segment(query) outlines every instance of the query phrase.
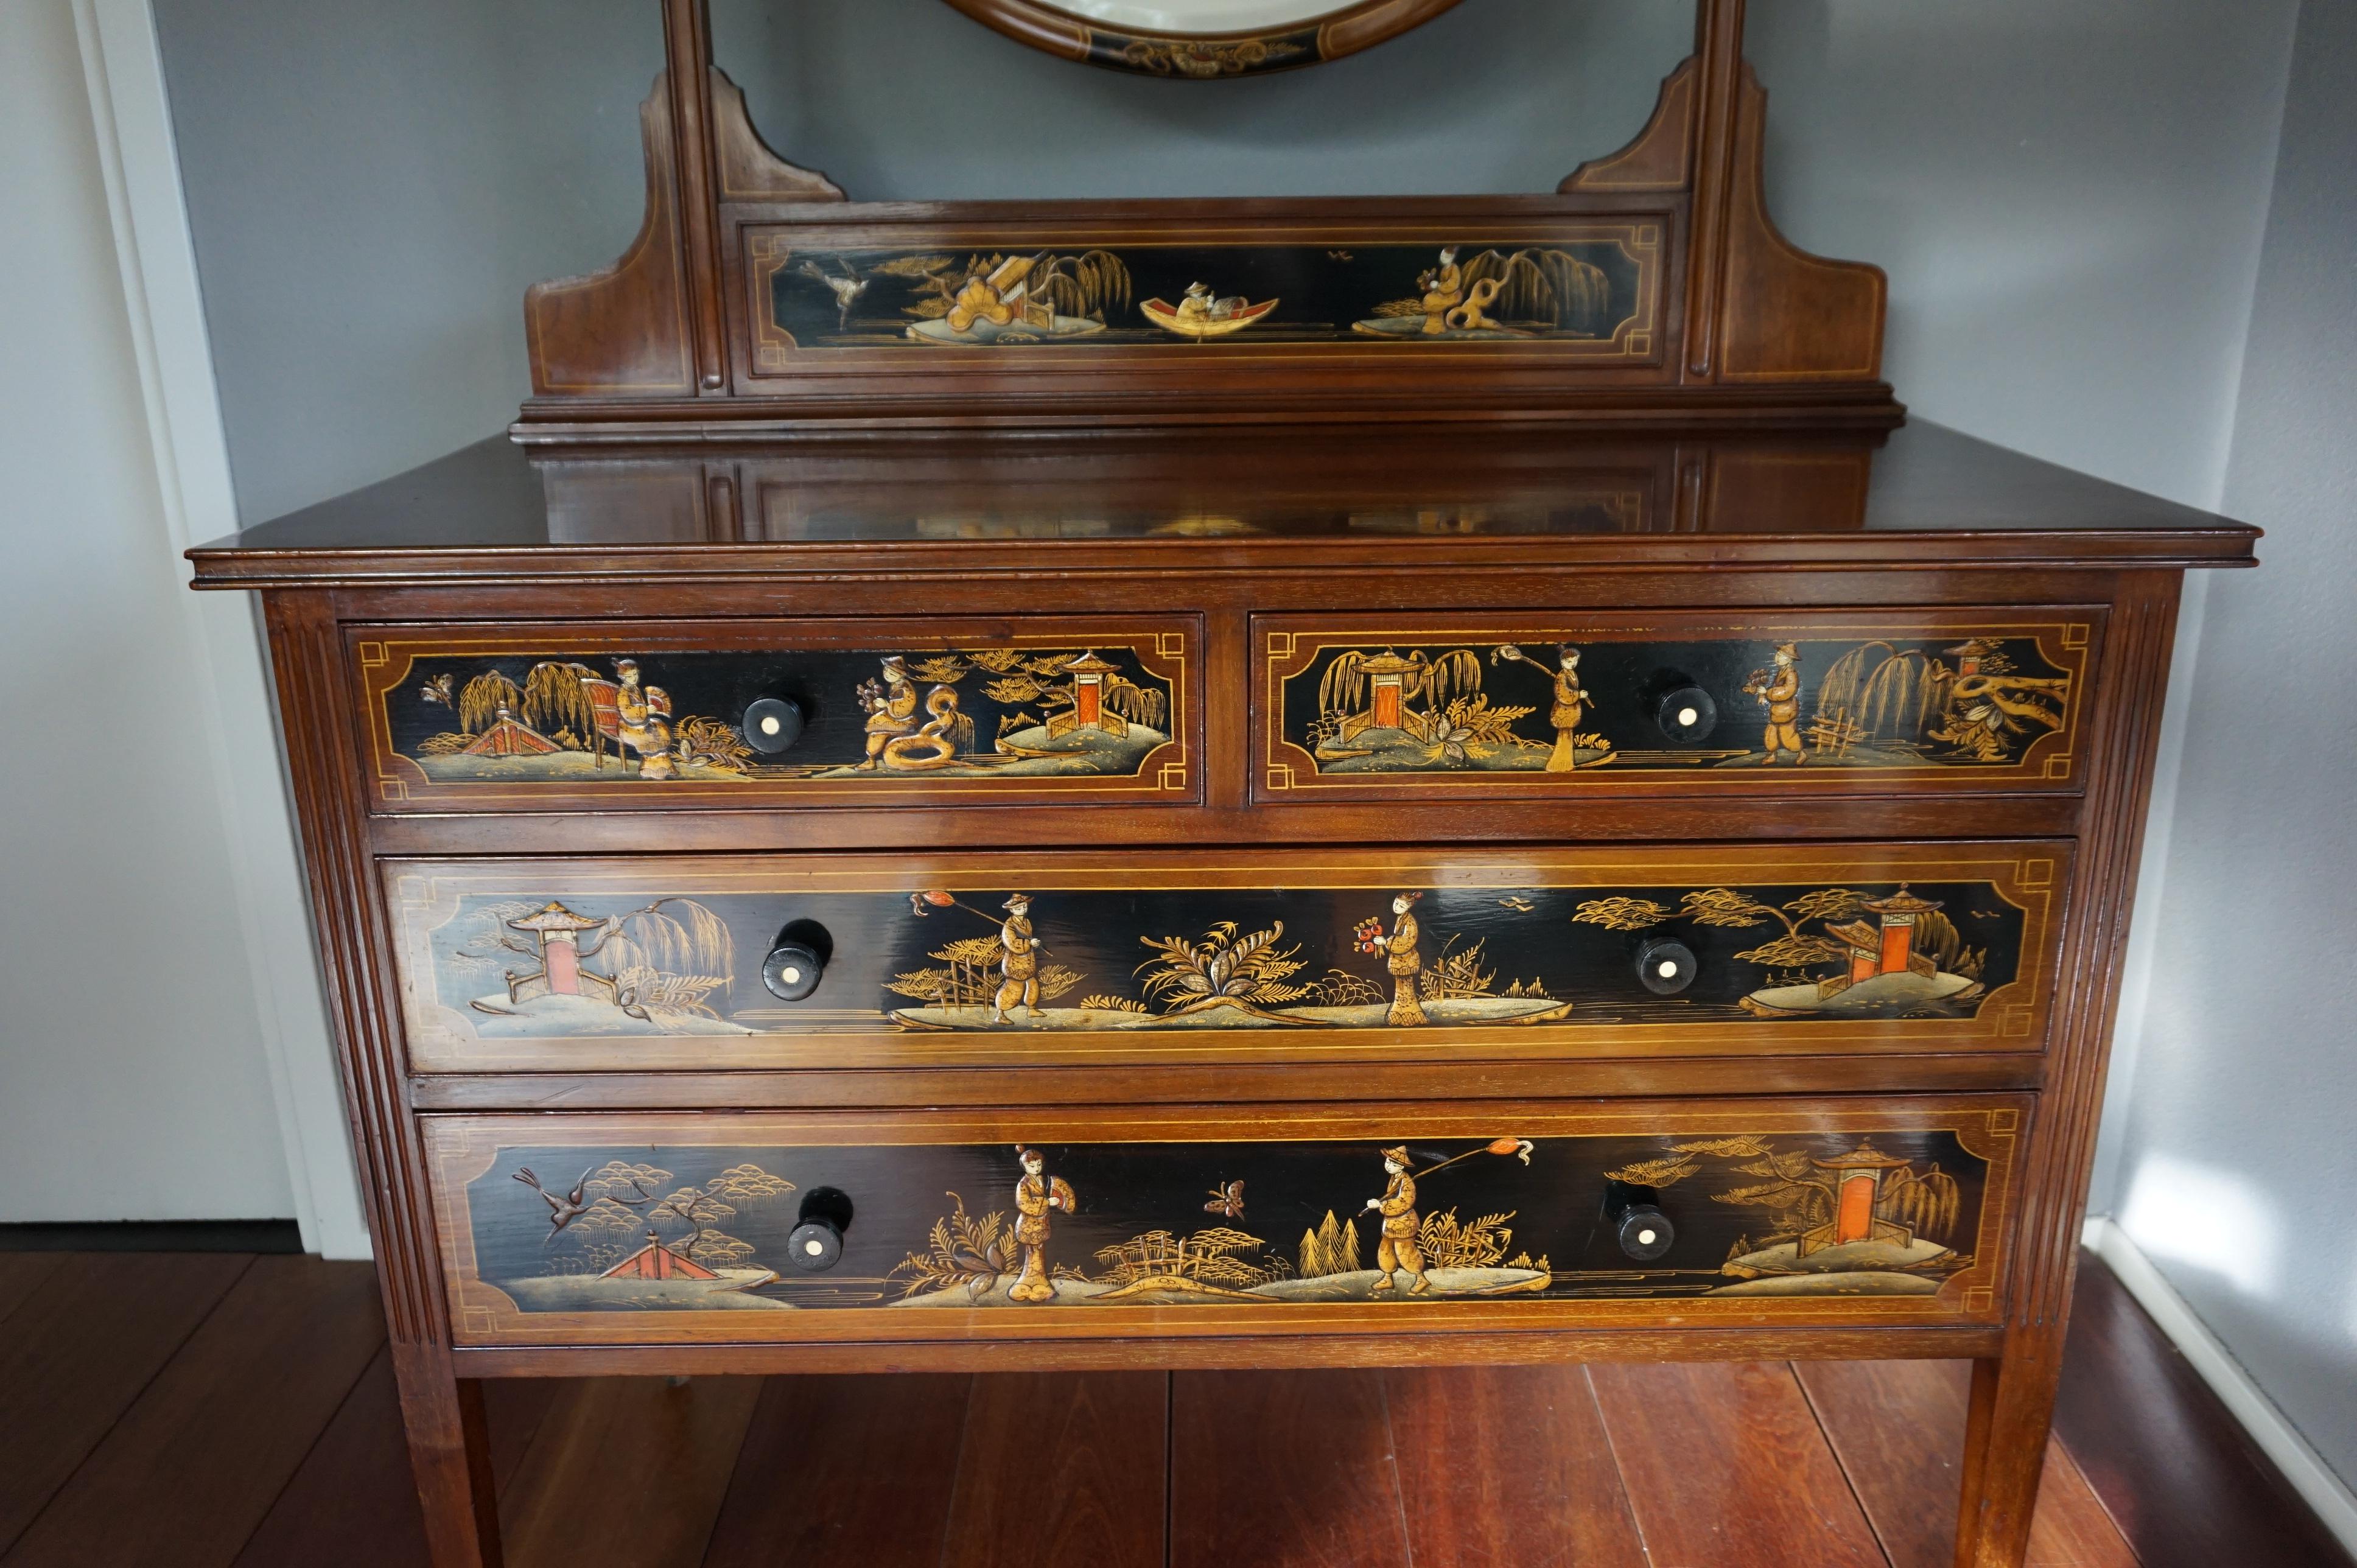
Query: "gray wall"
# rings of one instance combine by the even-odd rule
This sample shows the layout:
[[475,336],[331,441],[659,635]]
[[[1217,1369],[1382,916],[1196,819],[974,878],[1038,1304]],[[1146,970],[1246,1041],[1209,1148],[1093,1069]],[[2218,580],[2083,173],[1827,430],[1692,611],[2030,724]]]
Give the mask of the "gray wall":
[[[1919,413],[2181,499],[2215,504],[2224,489],[2297,0],[1997,0],[1944,7],[1871,0],[1782,0],[1755,8],[1750,51],[1772,93],[1770,201],[1799,243],[1884,264],[1893,275],[1889,373]],[[635,231],[640,204],[635,110],[659,59],[650,0],[156,0],[242,510],[253,521],[414,464],[499,428],[524,392],[518,301],[530,281],[605,265]],[[2173,717],[2187,767],[2166,883],[2149,1058],[2111,1119],[2133,1231],[2345,1471],[2357,1436],[2335,1391],[2348,1378],[2349,1226],[2328,1210],[2352,1157],[2307,1104],[2331,1076],[2349,989],[2319,934],[2346,929],[2348,733],[2292,709],[2351,564],[2319,445],[2327,409],[2349,422],[2349,310],[2321,298],[2348,281],[2347,124],[2328,124],[2332,76],[2352,67],[2349,9],[2319,1],[2311,13],[2235,455],[2234,501],[2278,528],[2265,572],[2221,584],[2194,701]],[[720,51],[779,149],[872,198],[1535,189],[1633,134],[1690,27],[1685,6],[1605,0],[1472,0],[1411,38],[1303,76],[1183,85],[1098,73],[1023,50],[928,0],[716,0]],[[2276,1199],[2282,1228],[2261,1240],[2245,1196]]]
[[2357,10],[2343,0],[2309,0],[2303,12],[2233,446],[2227,504],[2268,530],[2260,572],[2219,576],[2209,587],[2184,758],[2155,936],[2155,983],[2136,1070],[2118,1124],[2119,1218],[2127,1232],[2346,1482],[2357,1479],[2357,1144],[2348,1126],[2357,1069],[2351,1040],[2357,990],[2347,959],[2357,863],[2357,732],[2335,672],[2351,635],[2357,571]]
[[[1966,8],[1858,0],[1781,0],[1753,9],[1751,52],[1774,95],[1770,178],[1776,210],[1801,243],[1885,264],[1894,276],[1890,374],[1918,413],[2185,500],[2217,497],[2295,0],[1986,0]],[[254,521],[406,467],[499,429],[525,392],[519,299],[529,282],[606,265],[635,232],[640,197],[634,110],[660,59],[652,0],[156,0],[242,510]],[[1402,41],[1305,73],[1211,84],[1144,80],[1070,65],[998,38],[934,0],[716,0],[717,48],[777,147],[867,198],[1536,190],[1633,134],[1691,35],[1691,7],[1663,0],[1472,0]]]
[[0,1221],[280,1218],[295,1211],[259,1015],[257,972],[239,916],[212,682],[196,596],[183,588],[158,484],[70,0],[12,0],[0,6],[0,670],[6,671],[15,745],[0,782]]

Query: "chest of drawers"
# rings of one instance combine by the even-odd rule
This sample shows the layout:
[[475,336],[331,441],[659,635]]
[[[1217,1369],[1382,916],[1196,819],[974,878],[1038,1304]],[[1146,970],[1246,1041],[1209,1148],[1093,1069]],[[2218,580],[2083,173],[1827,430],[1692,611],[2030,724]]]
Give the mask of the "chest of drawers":
[[1409,438],[1329,433],[530,456],[500,442],[197,553],[200,586],[259,588],[415,1464],[442,1563],[495,1562],[477,1380],[509,1375],[1829,1357],[1973,1359],[1963,1561],[2018,1561],[2049,1412],[2181,571],[2250,561],[2254,532],[1918,425],[1888,437]]

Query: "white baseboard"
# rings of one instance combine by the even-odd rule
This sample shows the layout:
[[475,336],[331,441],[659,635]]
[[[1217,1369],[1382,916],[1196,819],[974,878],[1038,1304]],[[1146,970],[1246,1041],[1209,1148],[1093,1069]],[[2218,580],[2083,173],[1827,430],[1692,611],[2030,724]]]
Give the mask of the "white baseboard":
[[2104,1217],[2089,1218],[2083,1231],[2083,1243],[2100,1256],[2248,1434],[2345,1548],[2357,1554],[2357,1496],[2330,1467],[2122,1229]]

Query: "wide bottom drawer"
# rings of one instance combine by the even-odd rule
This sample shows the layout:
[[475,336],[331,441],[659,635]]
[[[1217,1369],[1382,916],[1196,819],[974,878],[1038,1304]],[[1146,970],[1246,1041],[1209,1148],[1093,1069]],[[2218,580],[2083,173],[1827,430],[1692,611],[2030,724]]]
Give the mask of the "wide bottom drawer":
[[1660,1326],[1724,1327],[1979,1325],[1997,1321],[2028,1096],[1937,1099],[1713,1101],[968,1112],[653,1113],[425,1118],[425,1133],[456,1337],[459,1345],[855,1342]]

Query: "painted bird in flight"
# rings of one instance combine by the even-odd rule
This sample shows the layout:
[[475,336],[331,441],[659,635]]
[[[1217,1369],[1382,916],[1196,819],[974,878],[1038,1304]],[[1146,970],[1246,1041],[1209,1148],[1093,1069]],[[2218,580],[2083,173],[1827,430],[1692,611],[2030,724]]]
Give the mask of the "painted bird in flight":
[[580,1179],[562,1197],[545,1188],[531,1167],[522,1167],[511,1174],[512,1178],[528,1186],[539,1195],[551,1209],[551,1238],[593,1205],[594,1201],[586,1197],[586,1187],[594,1170],[594,1166],[584,1171]]
[[849,263],[837,256],[837,263],[843,267],[846,275],[838,277],[827,272],[814,261],[806,260],[800,270],[824,284],[834,295],[838,306],[838,330],[847,330],[849,310],[868,288],[870,280],[861,276]]

